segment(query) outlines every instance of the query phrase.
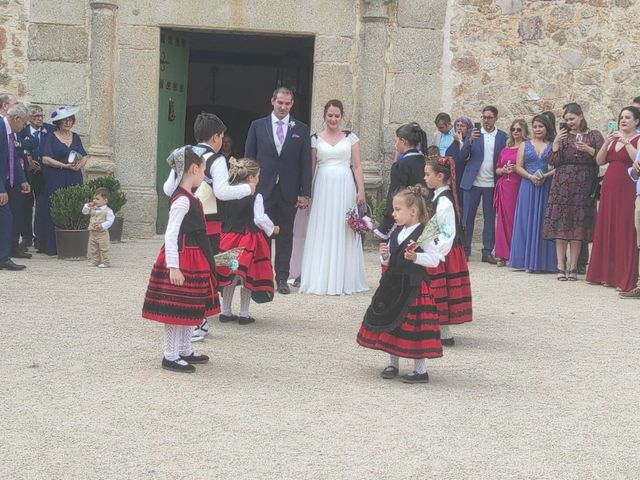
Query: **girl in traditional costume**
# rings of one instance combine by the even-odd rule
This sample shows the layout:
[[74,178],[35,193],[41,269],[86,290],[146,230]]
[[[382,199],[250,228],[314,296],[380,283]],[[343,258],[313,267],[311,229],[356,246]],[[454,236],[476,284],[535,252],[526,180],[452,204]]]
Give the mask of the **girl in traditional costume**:
[[171,197],[168,223],[165,235],[165,242],[154,264],[145,297],[142,317],[164,323],[164,355],[161,368],[174,371],[190,373],[195,371],[193,364],[208,363],[209,356],[196,354],[191,347],[192,330],[200,324],[205,316],[214,315],[220,311],[216,292],[215,263],[210,243],[207,237],[202,203],[192,194],[202,182],[205,174],[204,149],[197,147],[181,147],[171,153],[167,161],[174,171],[178,184]]
[[388,243],[379,245],[383,272],[380,283],[365,314],[364,320],[357,337],[357,342],[364,347],[385,351],[390,354],[390,364],[381,373],[382,378],[389,379],[399,376],[399,357],[414,359],[414,372],[400,377],[404,383],[427,383],[429,379],[425,359],[442,357],[439,320],[436,305],[429,288],[428,267],[436,267],[440,261],[440,253],[432,240],[436,235],[430,232],[433,223],[426,224],[429,219],[425,199],[427,191],[423,186],[418,185],[402,190],[393,197],[393,217],[397,226],[391,234]]

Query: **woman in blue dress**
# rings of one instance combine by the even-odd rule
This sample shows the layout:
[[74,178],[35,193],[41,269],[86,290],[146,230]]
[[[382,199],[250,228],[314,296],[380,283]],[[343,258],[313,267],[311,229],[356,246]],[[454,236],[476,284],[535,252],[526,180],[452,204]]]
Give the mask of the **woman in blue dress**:
[[40,251],[52,256],[57,254],[55,235],[55,227],[50,212],[51,198],[58,189],[74,185],[79,185],[83,183],[82,169],[87,161],[86,154],[79,136],[70,130],[75,123],[75,114],[79,111],[79,107],[59,107],[51,115],[51,119],[56,128],[53,135],[48,135],[41,152],[43,163],[42,169],[45,186],[45,195],[48,200],[48,205],[43,214],[44,236],[40,244]]
[[554,241],[544,240],[542,236],[542,229],[551,185],[551,181],[554,171],[549,169],[548,159],[550,155],[553,139],[553,127],[546,116],[538,115],[532,120],[533,139],[525,141],[519,148],[516,166],[516,171],[522,178],[516,206],[512,239],[510,253],[509,266],[514,269],[525,269],[531,272],[557,272],[556,264],[555,245]]

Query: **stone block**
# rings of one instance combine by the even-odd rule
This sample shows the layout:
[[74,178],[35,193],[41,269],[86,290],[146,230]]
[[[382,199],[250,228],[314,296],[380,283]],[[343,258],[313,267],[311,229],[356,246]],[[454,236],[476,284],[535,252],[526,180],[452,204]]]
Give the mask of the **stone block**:
[[351,37],[345,37],[318,35],[315,40],[314,62],[351,63],[353,59],[356,41]]
[[327,101],[331,99],[338,99],[343,102],[345,110],[345,128],[352,128],[359,134],[358,125],[354,125],[351,119],[354,119],[353,102],[354,93],[353,76],[350,66],[341,64],[317,64],[314,69],[312,106],[311,119],[311,132],[322,130],[323,112],[323,108]]
[[64,25],[85,25],[87,17],[89,16],[89,2],[85,0],[64,0],[64,5],[61,4],[60,0],[30,0],[29,17],[30,22],[55,24]]
[[564,49],[560,51],[560,58],[565,67],[572,69],[578,69],[584,64],[585,58],[582,52],[576,50],[568,49]]
[[435,73],[439,72],[441,67],[443,48],[443,31],[425,29],[407,28],[399,28],[394,36],[393,47],[393,56],[391,69],[395,72],[409,72],[419,70],[426,70]]
[[397,13],[398,25],[401,27],[407,27],[424,28],[442,30],[444,24],[448,6],[447,0],[398,0]]
[[428,134],[435,117],[441,108],[442,82],[440,75],[422,71],[395,74],[393,78],[389,112],[389,123],[403,124],[409,122],[418,122]]
[[156,178],[156,153],[159,59],[157,52],[141,50],[121,50],[118,80],[115,93],[116,105],[114,110],[115,122],[115,133],[114,152],[117,174],[123,185],[130,186],[142,186],[155,188]]
[[157,51],[159,49],[160,27],[129,26],[127,25],[121,25],[118,30],[118,43],[121,48],[127,48],[144,49]]
[[540,40],[544,35],[544,22],[540,16],[532,16],[528,17],[525,17],[520,23],[518,30],[520,37],[525,41]]
[[[122,213],[125,218],[123,236],[127,238],[147,238],[151,237],[156,233],[155,228],[155,221],[157,213],[157,194],[155,188],[150,187],[148,188],[128,187],[123,185],[123,190],[127,197],[127,204],[123,207]],[[116,177],[122,182],[120,175],[116,174]]]
[[40,103],[59,105],[81,105],[86,103],[89,72],[89,65],[81,63],[51,62],[33,61],[29,63],[29,71],[27,83],[27,91]]
[[39,24],[33,24],[29,25],[29,35],[28,56],[29,60],[53,61],[79,63],[87,62],[88,53],[88,34],[86,28],[82,26]]

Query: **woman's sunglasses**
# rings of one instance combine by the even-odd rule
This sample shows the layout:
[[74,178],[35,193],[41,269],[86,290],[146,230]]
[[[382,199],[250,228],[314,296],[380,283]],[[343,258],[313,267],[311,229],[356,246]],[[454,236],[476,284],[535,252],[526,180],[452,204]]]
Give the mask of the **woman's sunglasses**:
[[512,127],[511,130],[511,132],[522,132],[522,128],[520,127]]

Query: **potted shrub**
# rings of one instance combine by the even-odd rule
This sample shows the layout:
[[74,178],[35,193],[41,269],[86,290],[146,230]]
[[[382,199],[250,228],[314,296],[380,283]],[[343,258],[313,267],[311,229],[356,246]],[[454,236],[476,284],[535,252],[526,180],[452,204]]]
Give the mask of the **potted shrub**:
[[127,202],[126,195],[122,192],[120,183],[114,176],[106,176],[96,178],[86,183],[87,187],[93,192],[98,188],[105,188],[109,190],[111,194],[108,205],[113,211],[115,215],[115,219],[113,224],[109,230],[110,240],[113,243],[117,243],[121,242],[124,219],[120,212],[122,208]]
[[89,234],[88,228],[89,216],[83,215],[82,211],[83,205],[92,199],[92,191],[85,185],[76,185],[57,190],[51,198],[51,214],[56,230],[56,240],[59,259],[71,259],[86,258]]

